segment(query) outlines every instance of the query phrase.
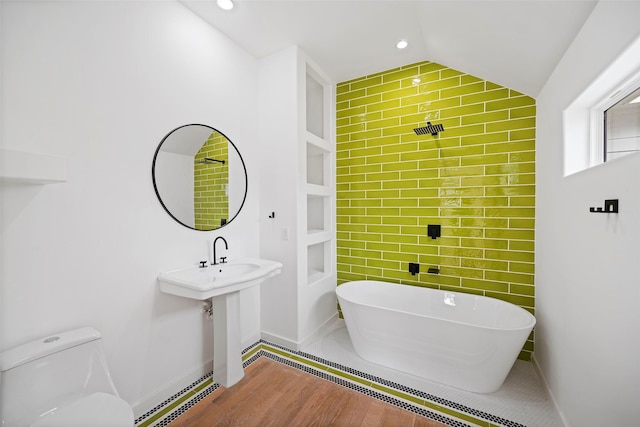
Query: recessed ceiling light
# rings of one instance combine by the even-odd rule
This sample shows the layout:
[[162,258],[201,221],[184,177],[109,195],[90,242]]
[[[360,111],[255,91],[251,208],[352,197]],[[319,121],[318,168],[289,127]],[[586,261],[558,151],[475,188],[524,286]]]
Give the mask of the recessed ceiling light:
[[399,49],[405,49],[408,45],[408,44],[407,40],[402,39],[397,42],[396,47]]
[[217,0],[217,4],[221,9],[225,10],[229,10],[233,9],[234,5],[233,1],[231,0]]

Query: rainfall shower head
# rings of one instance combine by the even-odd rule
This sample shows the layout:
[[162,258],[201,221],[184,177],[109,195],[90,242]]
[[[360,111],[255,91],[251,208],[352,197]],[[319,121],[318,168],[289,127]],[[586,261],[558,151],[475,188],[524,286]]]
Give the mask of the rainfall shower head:
[[206,157],[205,158],[199,161],[198,163],[203,164],[209,164],[218,163],[225,164],[225,160],[220,160],[212,158]]
[[414,131],[417,135],[423,135],[430,134],[434,136],[437,136],[439,131],[440,132],[444,131],[444,128],[442,124],[432,125],[431,122],[427,122],[427,126],[415,128]]

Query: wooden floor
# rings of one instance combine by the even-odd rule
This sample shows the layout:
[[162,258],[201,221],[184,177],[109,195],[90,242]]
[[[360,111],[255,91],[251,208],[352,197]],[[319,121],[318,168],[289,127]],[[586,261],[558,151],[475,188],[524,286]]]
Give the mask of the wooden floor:
[[369,426],[440,427],[445,425],[423,417],[347,388],[261,356],[245,370],[245,377],[236,385],[227,389],[221,387],[172,422],[168,427],[261,426]]

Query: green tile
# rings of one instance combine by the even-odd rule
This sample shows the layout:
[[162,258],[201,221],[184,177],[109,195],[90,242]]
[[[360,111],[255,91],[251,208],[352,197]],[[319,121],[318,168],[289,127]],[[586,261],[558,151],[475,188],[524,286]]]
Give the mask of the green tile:
[[465,288],[476,289],[480,289],[490,291],[507,293],[509,289],[509,285],[506,283],[489,280],[484,280],[469,278],[462,278],[461,286]]
[[[527,139],[528,140],[524,140],[515,142],[487,144],[485,147],[485,153],[489,154],[492,153],[508,153],[516,151],[531,151],[535,149],[535,141]],[[512,131],[510,134],[510,139],[513,140],[513,135],[518,132],[535,132],[535,130],[527,130],[525,131]]]
[[434,198],[424,198],[419,200],[419,207],[432,207],[436,206],[438,207],[442,206],[449,207],[460,207],[460,198],[443,198],[438,197]]
[[412,245],[410,244],[402,244],[400,250],[404,252],[415,254],[425,254],[436,255],[438,252],[438,247],[436,246]]
[[526,107],[516,108],[509,110],[509,118],[513,119],[517,118],[530,117],[535,117],[536,115],[536,107],[534,106],[528,106]]
[[383,242],[394,243],[418,244],[418,236],[414,235],[392,234],[387,233],[382,236]]
[[466,116],[471,114],[484,113],[484,104],[478,103],[479,104],[474,104],[462,106],[454,106],[454,108],[445,108],[440,110],[440,117],[444,118],[462,116]]
[[481,133],[476,135],[466,136],[461,137],[461,145],[470,145],[485,144],[501,142],[505,142],[509,141],[509,132],[497,132],[493,133]]
[[532,98],[525,96],[518,97],[498,100],[486,103],[486,110],[489,111],[508,109],[526,106],[534,106],[536,102]]
[[[382,77],[380,76],[373,77],[367,78],[357,81],[351,83],[347,86],[350,91],[366,88],[371,86],[380,85],[382,82]],[[346,89],[343,89],[339,92],[344,92]]]
[[[508,183],[508,177],[504,176],[475,176],[473,177],[462,177],[460,183],[462,187],[470,186],[474,187],[479,186],[500,186],[494,188],[501,188]],[[501,194],[497,193],[493,194],[488,193],[485,188],[485,194],[488,196],[497,196],[510,195],[508,194]]]
[[417,223],[417,218],[415,217],[405,217],[399,216],[401,217],[384,217],[382,223],[385,224],[406,225],[416,225]]
[[522,174],[510,175],[509,178],[509,185],[514,185],[535,184],[536,180],[534,172],[529,174]]
[[[442,230],[443,235],[447,235],[461,237],[480,238],[484,237],[484,228],[456,227],[445,227],[443,231]],[[438,223],[442,223],[439,220]]]
[[460,267],[466,267],[480,269],[488,270],[507,271],[509,263],[504,261],[499,261],[482,259],[470,258],[460,258]]
[[397,108],[386,109],[382,111],[382,118],[388,118],[397,117],[402,118],[409,115],[420,114],[419,105],[410,105],[406,106]]
[[510,272],[505,272],[487,271],[485,277],[488,280],[510,282],[521,284],[532,285],[534,276],[531,274],[514,273]]
[[475,156],[484,153],[484,147],[480,145],[473,146],[460,147],[448,148],[444,148],[440,150],[440,157],[469,156]]
[[449,208],[443,207],[445,208],[440,208],[440,216],[462,216],[479,217],[484,216],[485,209],[481,208]]
[[466,258],[483,258],[484,251],[482,249],[468,248],[441,247],[439,253],[440,255],[445,256],[454,256]]
[[390,100],[382,102],[378,102],[374,104],[366,105],[366,112],[370,113],[371,112],[386,110],[400,107],[402,102],[398,99],[393,99],[395,100]]
[[[510,284],[509,289],[509,293],[510,293],[529,296],[534,296],[535,292],[535,287],[530,285]],[[503,292],[505,291],[501,291],[499,292]]]
[[446,137],[454,136],[458,136],[479,135],[485,133],[485,124],[476,124],[474,125],[469,125],[457,127],[449,128],[445,127]]
[[[381,93],[381,100],[384,101],[400,99],[404,100],[409,99],[412,97],[418,96],[421,103],[422,101],[422,95],[419,94],[417,87],[406,87]],[[401,104],[405,105],[403,101]],[[353,104],[353,101],[350,102]]]
[[440,91],[441,95],[441,98],[447,98],[466,95],[481,92],[483,92],[485,87],[484,82],[479,82],[461,86],[448,89],[444,89]]
[[392,252],[397,252],[399,249],[399,245],[394,243],[387,243],[384,242],[380,243],[367,243],[366,248],[366,249],[371,250],[387,251]]
[[505,240],[483,239],[475,239],[463,238],[460,243],[461,247],[487,248],[496,249],[509,249],[509,241]]
[[378,233],[352,233],[354,232],[350,233],[350,239],[352,240],[365,241],[378,241],[378,242],[382,240],[382,235]]
[[483,277],[483,270],[468,268],[462,268],[446,266],[442,266],[440,270],[440,274],[448,276],[452,276],[459,277],[464,281],[465,278],[473,278],[478,279]]
[[504,207],[506,208],[486,208],[485,211],[486,216],[491,217],[524,217],[533,218],[535,215],[535,208]]
[[535,268],[534,264],[530,263],[526,263],[510,262],[509,265],[509,271],[513,272],[517,272],[533,274],[535,273]]
[[386,118],[388,119],[374,120],[370,121],[366,123],[367,130],[377,129],[381,129],[400,125],[400,120],[397,118]]
[[[391,206],[404,208],[409,207],[414,207],[418,206],[418,198],[409,198],[413,196],[405,195],[406,190],[400,190],[400,198],[396,199],[384,199],[382,202],[382,206],[391,207]],[[413,189],[409,191],[414,191]],[[424,193],[424,190],[421,191]]]
[[336,102],[341,103],[339,102],[350,101],[353,99],[362,97],[366,96],[366,91],[365,89],[361,89],[359,90],[355,90],[339,94],[336,97]]
[[443,89],[456,87],[460,86],[460,76],[456,76],[429,82],[421,85],[421,91],[435,91]]
[[[395,91],[401,89],[401,81],[395,81],[391,82],[368,87],[367,90],[367,95],[380,94],[382,93]],[[384,95],[383,98],[384,100]]]
[[531,173],[535,172],[535,163],[531,162],[527,163],[517,163],[497,165],[491,165],[486,167],[486,172],[488,175],[503,174],[522,174]]
[[[488,186],[485,190],[485,194],[488,196],[530,196],[535,195],[535,185],[519,185],[513,186],[503,185],[501,186]],[[463,179],[463,185],[464,183],[464,177]],[[491,183],[486,185],[492,185]]]
[[493,238],[512,239],[525,240],[534,241],[534,230],[532,229],[527,230],[511,229],[505,229],[485,228],[485,234],[487,238]]
[[528,128],[535,128],[535,118],[520,118],[522,119],[507,120],[499,122],[486,123],[486,132],[498,132],[508,130],[518,130]]
[[456,187],[452,188],[448,187],[438,188],[438,195],[441,197],[451,197],[455,196],[464,197],[480,196],[484,195],[484,187]]
[[473,104],[482,102],[487,103],[490,101],[500,99],[504,99],[508,98],[508,89],[500,88],[493,90],[489,90],[488,86],[486,91],[465,96],[462,97],[462,101],[464,105]]
[[419,169],[415,170],[411,170],[403,171],[400,174],[400,178],[404,180],[422,179],[426,179],[433,178],[438,176],[438,171],[433,169],[429,170],[424,170]]
[[482,197],[474,198],[466,197],[461,200],[461,206],[466,207],[474,207],[485,206],[489,207],[504,206],[508,206],[510,198],[504,197]]
[[383,82],[388,82],[401,79],[417,77],[421,73],[419,66],[411,67],[410,68],[400,69],[396,71],[387,73],[386,71],[383,76]]
[[485,250],[485,258],[492,260],[512,261],[525,262],[534,262],[534,254],[529,252],[523,252],[499,250]]
[[381,154],[383,155],[371,156],[367,157],[366,159],[366,163],[369,164],[395,163],[399,161],[399,155],[397,154]]
[[[496,112],[491,112],[479,114],[469,115],[462,118],[462,125],[467,125],[481,123],[487,123],[499,121],[508,120],[509,118],[509,111],[498,111]],[[489,131],[488,127],[486,131]]]
[[[509,222],[508,227],[511,228],[517,228],[534,229],[535,225],[535,220],[533,219],[524,219],[516,218],[514,219],[510,219]],[[504,228],[506,227],[501,227]]]
[[531,207],[535,206],[535,197],[510,197],[509,200],[509,205],[512,206],[531,206]]

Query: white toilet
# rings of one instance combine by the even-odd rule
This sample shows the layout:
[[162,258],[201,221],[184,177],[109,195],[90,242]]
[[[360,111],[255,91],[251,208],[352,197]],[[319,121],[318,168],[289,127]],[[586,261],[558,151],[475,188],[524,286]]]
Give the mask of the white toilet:
[[27,343],[4,352],[0,356],[0,410],[2,427],[133,427],[134,417],[131,407],[119,397],[110,375],[101,343],[101,334],[93,328],[85,327]]

